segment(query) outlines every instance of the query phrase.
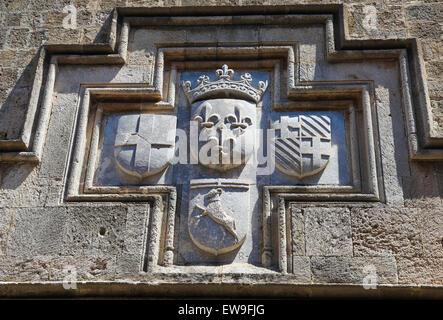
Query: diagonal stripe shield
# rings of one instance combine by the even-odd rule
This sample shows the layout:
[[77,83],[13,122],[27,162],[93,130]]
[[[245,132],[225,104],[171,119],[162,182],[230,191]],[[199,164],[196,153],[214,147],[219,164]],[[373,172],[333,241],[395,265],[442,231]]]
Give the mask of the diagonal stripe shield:
[[286,174],[300,179],[317,174],[323,170],[328,164],[331,153],[331,121],[329,117],[316,115],[299,115],[290,116],[281,116],[280,119],[272,123],[271,126],[276,131],[275,144],[275,152],[276,166],[278,170]]

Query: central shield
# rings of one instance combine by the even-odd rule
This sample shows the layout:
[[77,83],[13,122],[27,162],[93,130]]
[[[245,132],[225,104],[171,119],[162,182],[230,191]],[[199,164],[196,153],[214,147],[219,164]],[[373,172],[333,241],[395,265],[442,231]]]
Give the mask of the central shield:
[[247,101],[236,99],[212,99],[192,104],[192,119],[198,123],[199,131],[199,135],[198,150],[191,149],[191,154],[195,160],[197,158],[200,164],[220,171],[225,171],[239,166],[247,162],[254,150],[256,111],[256,104]]

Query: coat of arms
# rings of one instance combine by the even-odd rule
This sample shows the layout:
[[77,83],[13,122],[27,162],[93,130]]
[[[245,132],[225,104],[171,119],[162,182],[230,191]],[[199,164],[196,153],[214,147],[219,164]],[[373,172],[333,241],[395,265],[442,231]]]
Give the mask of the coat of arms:
[[123,172],[129,175],[139,178],[143,178],[157,174],[161,172],[168,166],[174,155],[176,124],[176,117],[173,115],[151,114],[131,114],[129,115],[122,115],[117,122],[117,131],[114,146],[114,155],[118,168]]
[[[199,133],[198,150],[191,149],[191,155],[202,165],[223,172],[242,166],[248,161],[255,149],[256,121],[256,108],[266,90],[268,82],[258,81],[258,88],[252,87],[252,76],[248,73],[242,74],[239,80],[234,80],[234,71],[224,64],[221,69],[216,70],[217,80],[212,82],[207,75],[200,76],[196,87],[192,90],[190,80],[182,83],[184,92],[192,107],[191,114],[191,120],[197,122]],[[245,241],[249,228],[249,187],[239,186],[237,182],[231,180],[230,185],[216,184],[210,189],[206,181],[200,186],[191,186],[188,221],[188,229],[190,237],[194,245],[207,253],[217,256],[233,252],[241,247]]]
[[279,121],[275,121],[271,126],[275,129],[276,133],[275,144],[275,162],[278,170],[288,175],[293,176],[299,179],[314,175],[320,172],[327,166],[331,152],[331,122],[330,118],[326,116],[310,115],[300,115],[293,116],[281,116]]
[[195,150],[191,150],[191,154],[202,165],[221,171],[225,171],[245,164],[253,153],[255,141],[256,107],[267,87],[267,82],[259,81],[259,89],[252,87],[252,76],[248,73],[242,74],[240,81],[233,80],[234,71],[224,64],[216,73],[218,80],[211,82],[208,76],[202,75],[198,80],[198,86],[192,90],[189,80],[182,84],[186,95],[192,107],[192,120],[197,121],[199,126],[199,143],[198,154],[195,154]]
[[188,229],[190,237],[195,246],[206,252],[216,256],[222,255],[236,250],[241,247],[245,240],[249,227],[249,191],[247,187],[241,186],[232,181],[225,184],[213,184],[209,185],[202,180],[201,184],[191,182],[191,199],[189,208],[188,225]]

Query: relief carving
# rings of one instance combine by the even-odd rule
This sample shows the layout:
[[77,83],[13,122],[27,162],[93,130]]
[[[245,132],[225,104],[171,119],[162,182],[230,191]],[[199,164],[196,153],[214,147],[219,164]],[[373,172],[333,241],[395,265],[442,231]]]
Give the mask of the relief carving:
[[242,165],[247,162],[254,150],[255,138],[255,133],[256,105],[246,101],[231,99],[214,99],[198,103],[193,106],[193,119],[199,123],[199,143],[198,156],[192,149],[191,153],[195,160],[198,157],[200,164],[216,170],[223,171],[228,170]]
[[286,174],[300,179],[317,174],[323,170],[328,165],[331,152],[331,120],[328,116],[306,115],[300,115],[295,117],[281,116],[279,121],[276,121],[270,125],[276,130],[275,147],[275,152],[276,166],[278,170]]
[[[224,192],[223,187],[211,188],[207,193],[198,192],[198,194],[193,194],[193,198],[190,205],[190,213],[188,217],[188,229],[190,237],[195,246],[209,254],[216,256],[232,252],[241,247],[246,238],[246,233],[248,229],[248,222],[246,218],[249,216],[247,211],[242,210],[242,205],[236,205],[240,199],[244,192],[241,193],[230,190]],[[201,185],[201,189],[197,188],[198,191],[204,188]]]
[[259,89],[255,88],[251,85],[252,81],[252,76],[248,73],[246,73],[241,76],[241,80],[237,81],[233,80],[234,71],[225,64],[221,69],[216,70],[216,73],[218,80],[212,83],[207,75],[201,75],[197,81],[198,86],[191,90],[191,81],[182,82],[183,89],[190,104],[200,100],[219,98],[237,98],[252,101],[258,104],[266,90],[268,85],[268,81],[259,81]]
[[176,121],[175,115],[141,114],[133,114],[129,115],[124,115],[119,118],[117,125],[117,130],[114,147],[114,156],[118,167],[123,173],[140,178],[142,178],[160,173],[168,166],[174,154],[175,139]]
[[260,100],[268,85],[267,81],[259,81],[259,89],[252,87],[252,76],[248,73],[241,75],[241,80],[237,81],[233,80],[234,71],[224,64],[221,69],[215,70],[218,80],[211,82],[208,76],[202,74],[197,81],[198,86],[191,90],[191,81],[182,82],[183,89],[189,102],[192,106],[192,120],[199,122],[199,142],[198,155],[195,150],[191,150],[191,154],[201,165],[221,171],[226,171],[240,166],[246,163],[254,151],[255,139],[256,105]]

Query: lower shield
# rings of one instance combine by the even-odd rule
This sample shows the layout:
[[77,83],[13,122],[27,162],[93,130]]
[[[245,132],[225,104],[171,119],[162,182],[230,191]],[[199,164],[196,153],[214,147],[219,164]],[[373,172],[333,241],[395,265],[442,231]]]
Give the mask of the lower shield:
[[249,223],[249,187],[245,184],[236,182],[214,183],[200,183],[195,181],[191,181],[191,185],[188,222],[188,229],[191,240],[196,247],[214,256],[228,254],[240,248],[245,241]]

